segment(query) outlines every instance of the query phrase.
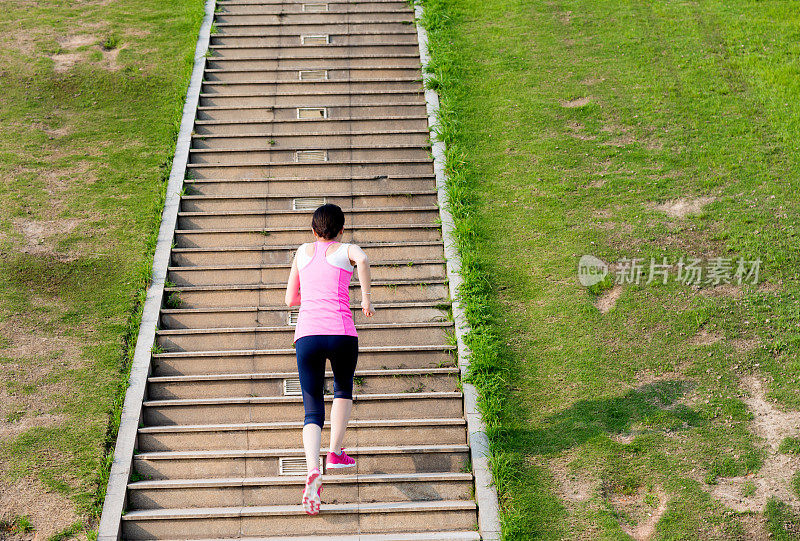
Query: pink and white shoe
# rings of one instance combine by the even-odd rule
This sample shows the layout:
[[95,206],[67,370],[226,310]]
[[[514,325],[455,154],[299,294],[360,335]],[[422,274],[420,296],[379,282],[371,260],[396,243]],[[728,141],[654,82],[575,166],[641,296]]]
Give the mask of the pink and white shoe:
[[322,481],[319,470],[315,467],[308,475],[303,493],[302,502],[303,507],[306,513],[310,515],[317,515],[319,512],[321,503]]
[[338,455],[332,452],[329,452],[326,459],[326,469],[336,469],[354,467],[356,463],[354,459],[347,455],[343,448]]

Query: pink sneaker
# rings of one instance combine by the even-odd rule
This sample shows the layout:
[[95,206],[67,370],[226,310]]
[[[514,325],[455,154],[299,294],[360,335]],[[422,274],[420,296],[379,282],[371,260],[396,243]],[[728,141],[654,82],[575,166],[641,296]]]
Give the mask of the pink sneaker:
[[302,502],[303,507],[306,513],[310,515],[315,515],[319,513],[321,503],[322,481],[319,470],[315,468],[308,475],[303,493]]
[[334,469],[354,467],[356,463],[354,459],[347,455],[344,449],[342,449],[340,454],[338,455],[332,452],[328,453],[326,461],[326,469]]

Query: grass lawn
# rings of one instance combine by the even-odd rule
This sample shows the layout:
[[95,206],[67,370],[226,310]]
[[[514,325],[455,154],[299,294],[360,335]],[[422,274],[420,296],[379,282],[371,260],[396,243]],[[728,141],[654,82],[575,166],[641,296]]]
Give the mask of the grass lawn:
[[93,536],[91,529],[99,515],[116,426],[112,412],[119,408],[125,387],[127,364],[138,326],[137,309],[149,272],[149,260],[159,219],[162,199],[203,9],[203,0],[133,0],[122,2],[5,1],[0,16],[4,31],[0,40],[0,127],[4,133],[0,141],[0,420],[0,537],[68,538]]
[[[448,147],[449,188],[467,280],[463,295],[472,326],[473,378],[483,393],[482,406],[489,425],[506,539],[767,539],[800,539],[797,437],[800,430],[800,206],[798,174],[800,170],[800,14],[791,0],[689,2],[613,0],[604,1],[424,0],[433,57],[434,85],[442,96],[441,133]],[[701,259],[706,274],[715,258],[761,262],[759,279],[736,284],[677,281],[678,260]],[[646,279],[651,259],[670,264],[668,281],[614,283],[625,262],[636,257],[644,262]],[[588,289],[578,282],[578,260],[586,253],[613,265],[606,280]]]

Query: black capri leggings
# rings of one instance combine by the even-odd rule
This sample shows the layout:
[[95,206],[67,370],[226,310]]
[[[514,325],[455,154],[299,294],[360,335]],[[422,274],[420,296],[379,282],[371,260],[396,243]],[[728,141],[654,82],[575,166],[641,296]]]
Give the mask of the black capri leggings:
[[311,423],[323,427],[325,418],[324,387],[326,360],[330,358],[334,382],[334,398],[352,399],[353,380],[358,354],[358,340],[356,336],[342,335],[310,335],[299,338],[295,343],[296,356],[305,412],[304,425]]

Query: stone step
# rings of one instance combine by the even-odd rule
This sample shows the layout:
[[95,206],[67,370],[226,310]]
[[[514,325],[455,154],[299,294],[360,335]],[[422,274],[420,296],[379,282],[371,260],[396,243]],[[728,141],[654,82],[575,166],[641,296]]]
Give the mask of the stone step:
[[[294,448],[302,446],[302,434],[303,420],[280,422],[232,424],[224,425],[183,425],[151,426],[140,428],[138,434],[138,449],[143,452],[156,451],[242,449],[275,448]],[[403,442],[409,445],[434,444],[438,445],[457,444],[467,444],[464,418],[440,419],[358,420],[349,422],[346,434],[347,444],[357,447],[382,445],[388,442]],[[323,429],[323,441],[329,441],[331,424],[327,420]]]
[[364,164],[379,164],[381,158],[391,156],[392,163],[402,164],[407,163],[424,163],[431,151],[425,146],[417,145],[405,148],[400,145],[388,145],[359,148],[354,146],[335,148],[324,140],[320,140],[316,148],[288,148],[268,145],[267,141],[251,150],[235,149],[191,149],[189,155],[190,165],[263,166],[283,166],[302,167],[312,165],[324,165],[339,166],[353,163]]
[[259,33],[264,36],[282,35],[325,34],[331,35],[336,34],[370,34],[391,35],[416,34],[416,26],[410,21],[394,21],[383,18],[366,23],[351,23],[345,25],[341,23],[305,23],[299,22],[291,24],[275,23],[242,20],[234,22],[215,22],[219,34],[234,35],[241,33]]
[[[435,212],[438,214],[436,191],[430,190],[407,191],[360,192],[356,191],[322,194],[314,190],[303,190],[290,195],[269,194],[257,195],[237,194],[214,196],[189,194],[182,196],[180,210],[185,213],[196,212],[214,213],[232,211],[243,213],[257,211],[266,216],[280,217],[290,221],[303,216],[307,217],[319,204],[334,203],[341,207],[345,213],[347,224],[373,218],[373,216],[384,216],[386,212],[408,212],[413,216]],[[302,223],[308,223],[304,218]]]
[[[297,2],[287,2],[287,0],[218,0],[216,5],[221,7],[238,6],[277,6],[280,8],[287,8]],[[357,6],[375,4],[384,4],[382,3],[392,4],[396,3],[400,0],[354,0],[350,1],[340,0],[333,0],[326,3],[329,4],[343,4],[346,6]],[[302,6],[302,0],[298,3]]]
[[[254,349],[265,349],[290,346],[292,344],[295,327],[290,325],[275,327],[206,328],[188,329],[161,329],[156,332],[156,344],[165,351],[203,351],[212,349],[227,350]],[[418,323],[362,324],[356,326],[359,333],[359,343],[365,345],[433,344],[447,341],[452,326],[451,322],[422,322]]]
[[409,39],[406,43],[383,39],[374,39],[366,43],[351,43],[350,38],[313,32],[311,33],[282,36],[280,41],[290,41],[287,45],[249,45],[242,39],[254,39],[228,35],[227,40],[231,44],[211,44],[210,55],[216,58],[280,58],[286,66],[291,66],[291,62],[296,59],[316,58],[320,59],[333,58],[372,58],[379,65],[392,64],[392,59],[405,58],[419,58],[418,46]]
[[[295,352],[291,347],[282,349],[260,350],[181,352],[157,353],[152,355],[151,366],[153,375],[158,376],[181,375],[201,375],[211,373],[230,373],[280,371],[291,371],[297,369]],[[455,367],[454,346],[445,344],[428,346],[397,346],[359,347],[358,369],[366,369]]]
[[[178,286],[237,285],[274,284],[286,279],[290,270],[290,264],[271,264],[267,265],[230,265],[185,267],[175,266],[168,269],[168,280]],[[441,279],[445,277],[444,260],[416,261],[407,260],[389,261],[376,261],[370,262],[372,278],[378,281],[400,280],[407,279],[420,280]],[[421,305],[417,303],[401,304],[383,303],[381,309],[423,308],[429,304]],[[357,267],[352,280],[357,282]],[[263,310],[268,307],[258,307]],[[279,309],[285,311],[285,306]]]
[[351,173],[358,175],[415,175],[428,174],[433,171],[433,166],[429,159],[421,160],[394,160],[387,156],[385,160],[363,161],[353,160],[334,162],[276,162],[261,164],[225,164],[191,163],[187,165],[187,174],[192,178],[223,178],[238,179],[245,178],[293,175],[298,177],[332,175],[340,175]]
[[316,45],[300,45],[300,39],[312,39],[301,34],[297,36],[297,47],[254,47],[235,45],[220,45],[210,49],[209,54],[212,58],[221,59],[281,59],[284,66],[291,67],[299,67],[293,64],[297,60],[314,60],[318,62],[324,62],[328,58],[369,59],[371,64],[382,65],[393,65],[400,61],[409,61],[419,56],[418,49],[413,45],[354,45],[338,44]]
[[364,93],[376,91],[391,91],[407,93],[423,91],[421,77],[404,77],[350,79],[346,81],[338,80],[324,80],[320,81],[308,80],[274,80],[270,81],[261,79],[255,75],[248,81],[207,81],[202,84],[203,94],[265,93],[270,91],[284,93],[303,93],[310,94],[318,91],[322,96],[326,93],[335,92],[339,93],[349,91],[355,93]]
[[[221,197],[195,196],[182,202],[183,209],[178,213],[178,229],[264,228],[272,228],[282,225],[286,227],[310,227],[313,214],[317,207],[326,203],[337,203],[345,213],[345,227],[354,227],[385,224],[397,216],[400,211],[408,224],[433,224],[439,221],[439,208],[434,205],[419,206],[408,200],[425,198],[425,193],[416,196],[401,194],[390,196],[346,197],[339,198],[329,197],[301,197],[280,199],[264,197]],[[371,203],[379,198],[395,204],[384,206],[373,206],[368,203],[364,204],[365,199]],[[299,210],[274,208],[279,203],[289,203]]]
[[[310,97],[304,100],[296,99],[296,104],[270,107],[254,106],[211,106],[198,108],[198,121],[234,122],[245,121],[267,123],[278,121],[307,120],[311,117],[301,115],[315,115],[314,120],[347,118],[353,120],[378,117],[401,117],[424,116],[426,111],[425,104],[417,100],[405,103],[395,101],[391,103],[379,104],[374,103],[337,105],[330,103],[326,98]],[[391,140],[388,145],[395,144]]]
[[305,534],[312,535],[350,534],[354,531],[360,531],[358,539],[363,539],[363,534],[379,533],[420,532],[426,527],[434,531],[469,530],[474,527],[476,520],[476,507],[473,501],[446,501],[426,502],[385,502],[369,504],[324,504],[320,513],[315,516],[307,516],[300,505],[292,505],[265,507],[240,507],[134,511],[122,516],[122,536],[127,539],[151,539],[155,538],[182,539],[217,537],[223,538],[249,536],[253,537],[293,535],[301,531]]
[[[296,396],[299,392],[298,373],[294,372],[245,373],[237,374],[213,374],[189,376],[155,376],[148,378],[148,399],[153,400],[160,400],[192,398],[221,398],[233,396]],[[414,392],[458,392],[458,369],[450,368],[377,370],[356,370],[354,392],[361,394]],[[326,372],[325,387],[326,392],[332,392],[333,387],[332,372]]]
[[272,13],[257,9],[221,10],[215,15],[215,24],[223,29],[225,24],[272,25],[279,25],[283,27],[290,27],[294,25],[338,25],[347,27],[368,24],[405,22],[414,23],[414,11],[406,7],[400,10],[385,10],[377,11],[359,7],[358,10],[346,11],[306,12],[290,10],[279,13]]
[[[263,47],[265,52],[274,47],[295,47],[303,43],[299,34],[285,35],[271,35],[267,36],[254,32],[246,33],[241,31],[235,34],[225,33],[219,33],[211,36],[211,47],[233,45],[255,47]],[[386,44],[418,47],[417,36],[409,33],[403,34],[341,34],[341,29],[335,33],[327,35],[329,44],[353,46],[374,45],[381,45]],[[415,67],[419,72],[419,64]]]
[[[240,228],[244,229],[261,228],[277,228],[283,223],[288,227],[311,227],[311,222],[314,209],[299,211],[270,211],[253,209],[240,211],[232,210],[187,211],[178,213],[178,226],[181,230],[202,229]],[[362,210],[348,212],[346,227],[358,227],[364,225],[376,225],[388,223],[400,211],[410,224],[437,224],[440,218],[438,208],[414,207],[406,208],[398,207],[370,211]]]
[[[306,226],[279,228],[204,229],[200,230],[184,229],[175,231],[175,245],[180,248],[189,247],[258,246],[282,244],[301,244],[310,240],[310,228]],[[358,225],[345,228],[342,237],[342,242],[351,243],[390,241],[401,239],[407,239],[435,241],[441,238],[439,226],[427,224],[395,224],[381,225]]]
[[[296,316],[296,310],[279,307],[274,308],[262,307],[232,307],[230,308],[181,309],[162,309],[160,321],[162,328],[176,329],[191,328],[219,328],[285,325],[290,318]],[[376,303],[372,306],[375,311],[372,317],[365,316],[356,302],[351,305],[356,325],[371,323],[410,323],[446,321],[448,317],[446,309],[450,305],[441,301]]]
[[[279,505],[294,501],[304,488],[305,476],[279,476],[275,477],[218,478],[141,481],[129,484],[131,505],[137,509],[159,509],[205,507]],[[433,473],[346,475],[328,476],[324,478],[324,503],[329,504],[418,501],[471,500],[472,474],[457,472]]]
[[[407,92],[399,91],[383,92],[375,91],[351,94],[346,92],[267,93],[235,96],[223,95],[205,95],[200,100],[200,107],[265,107],[280,106],[309,107],[377,104],[408,103],[424,103],[422,93],[417,90]],[[219,81],[229,81],[245,77],[250,79],[254,76],[271,77],[282,81],[293,82],[298,80],[298,73],[304,70],[294,70],[274,73],[257,71],[241,71],[213,74],[210,80]],[[363,136],[372,135],[376,136],[399,135],[396,131],[374,130],[357,134]],[[416,134],[424,131],[427,135],[429,130],[417,130]],[[340,77],[334,81],[347,80]],[[342,73],[341,69],[334,73]]]
[[[280,475],[280,459],[304,458],[303,448],[283,449],[259,449],[149,452],[134,455],[134,468],[137,474],[146,480],[169,479],[227,478],[248,476],[261,477]],[[382,473],[432,473],[461,471],[468,463],[469,447],[465,445],[428,445],[402,446],[347,447],[347,453],[357,461],[351,472],[338,471],[333,473],[367,474]],[[332,474],[333,470],[326,472]]]
[[[284,302],[286,286],[283,282],[273,284],[245,284],[198,286],[187,286],[165,287],[165,307],[172,308],[247,307],[286,307]],[[405,279],[389,281],[373,281],[371,291],[372,303],[379,304],[390,302],[449,302],[449,293],[445,279],[431,279],[421,280]],[[351,282],[351,302],[360,303],[361,292],[358,283]]]
[[279,208],[292,208],[292,199],[301,194],[312,194],[332,198],[344,193],[354,194],[358,197],[365,197],[370,194],[377,198],[382,198],[384,194],[390,194],[385,199],[378,199],[384,207],[394,198],[391,194],[398,192],[403,193],[424,192],[424,194],[410,196],[413,204],[419,206],[434,204],[437,200],[437,195],[434,189],[435,181],[432,175],[426,176],[422,175],[417,177],[397,178],[389,178],[383,175],[379,178],[365,177],[357,178],[346,176],[324,180],[313,178],[264,178],[227,180],[219,179],[186,179],[184,184],[187,194],[196,195],[234,197],[263,197],[268,195],[273,198],[282,198],[284,202],[278,204]]
[[[363,119],[355,121],[331,118],[319,120],[294,120],[267,122],[255,121],[226,122],[214,121],[197,121],[195,128],[197,135],[235,135],[267,134],[271,137],[292,134],[298,135],[338,133],[350,126],[354,131],[385,130],[417,132],[422,129],[427,129],[427,119],[422,117],[382,117],[371,119]],[[392,177],[430,175],[430,173],[394,173],[390,175],[383,173],[367,175],[355,173],[349,174],[356,177],[371,176],[388,176]],[[333,178],[345,175],[347,173],[332,173],[325,175]],[[319,178],[323,175],[306,175],[315,178]],[[277,174],[273,177],[284,177],[289,176]],[[259,178],[255,176],[242,178]]]
[[[474,531],[444,531],[377,534],[339,535],[324,535],[325,541],[477,541],[481,539],[480,535],[477,530]],[[271,536],[269,537],[247,538],[241,537],[237,539],[244,541],[319,541],[319,536],[285,536],[275,537]],[[224,541],[222,540],[200,540],[203,541]]]
[[[303,419],[302,397],[285,396],[281,397],[258,397],[164,400],[144,401],[143,406],[143,419],[146,426],[159,425],[218,424],[254,422],[262,423]],[[380,419],[453,418],[463,415],[462,394],[453,392],[411,393],[361,395],[354,393],[353,420]],[[333,398],[329,394],[325,398],[326,418],[330,418],[330,408]]]
[[414,13],[409,9],[409,5],[406,1],[396,0],[389,2],[363,2],[358,4],[339,2],[307,2],[290,2],[278,4],[270,3],[238,3],[230,4],[218,1],[217,6],[221,13],[239,14],[248,13],[274,14],[321,13],[339,14],[358,13],[366,13],[405,12]]
[[[184,248],[177,247],[172,250],[172,264],[181,266],[230,264],[233,258],[240,265],[258,264],[291,263],[300,243],[281,246],[277,245],[267,245],[255,247],[246,247],[236,246],[201,248],[192,247]],[[359,244],[370,260],[422,260],[443,258],[443,245],[440,239],[433,241],[371,242]]]
[[[209,56],[206,60],[208,69],[218,71],[249,69],[264,70],[276,73],[282,71],[295,72],[295,80],[313,81],[319,84],[320,80],[307,74],[302,79],[298,70],[335,70],[349,73],[342,79],[369,81],[376,79],[386,81],[398,78],[405,80],[409,78],[421,78],[418,59],[406,56],[391,59],[356,56],[352,57],[327,57],[323,59],[307,58],[293,58],[290,64],[280,58],[265,56],[250,58],[233,58],[218,56]],[[387,70],[385,77],[379,77],[370,70]],[[265,80],[274,82],[283,78],[275,75]],[[397,73],[393,70],[402,70]]]
[[343,153],[348,159],[358,153],[392,150],[396,149],[407,152],[411,150],[422,150],[430,152],[430,134],[420,131],[399,131],[382,134],[348,134],[340,132],[297,134],[293,136],[262,134],[250,134],[196,135],[192,140],[192,151],[199,154],[229,153],[238,155],[249,152],[266,153],[271,161],[300,161],[309,159],[302,153],[309,151],[320,151],[325,153],[318,158],[326,158],[332,162],[337,153]]

